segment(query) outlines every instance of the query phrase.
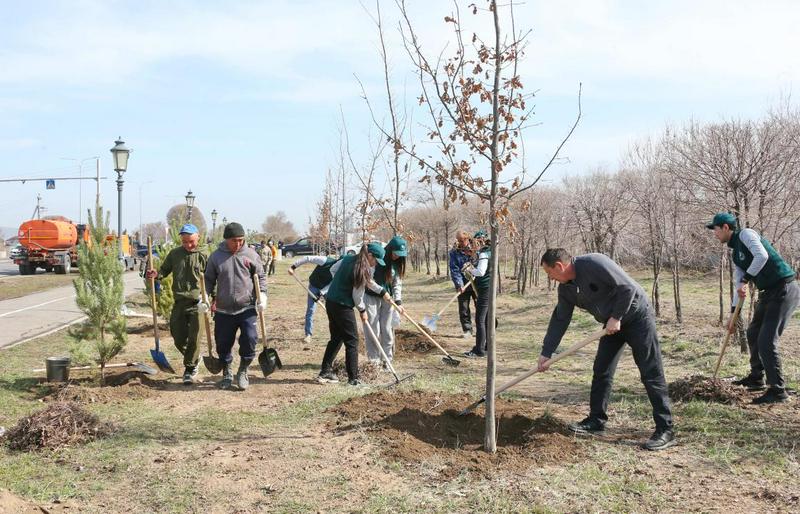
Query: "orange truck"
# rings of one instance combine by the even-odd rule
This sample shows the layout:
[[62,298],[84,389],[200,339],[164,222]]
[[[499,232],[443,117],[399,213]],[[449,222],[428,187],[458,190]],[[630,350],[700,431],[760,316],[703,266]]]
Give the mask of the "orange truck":
[[[23,247],[25,251],[13,261],[18,265],[20,275],[33,275],[38,267],[48,272],[53,270],[57,274],[68,274],[73,266],[78,266],[78,245],[81,241],[89,243],[89,238],[85,225],[77,225],[62,217],[52,217],[54,218],[29,220],[22,223],[19,228],[18,233],[19,242]],[[127,235],[122,236],[123,256],[126,269],[134,269],[135,265]],[[116,239],[116,235],[107,235],[106,240],[109,244]]]

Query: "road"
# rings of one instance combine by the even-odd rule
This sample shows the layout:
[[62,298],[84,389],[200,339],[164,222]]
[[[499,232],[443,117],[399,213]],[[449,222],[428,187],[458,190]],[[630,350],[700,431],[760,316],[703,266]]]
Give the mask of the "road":
[[[37,337],[56,331],[85,317],[75,304],[75,294],[73,286],[65,286],[28,295],[24,297],[0,301],[0,348],[21,343]],[[124,276],[126,297],[143,289],[142,281],[137,272],[128,272]]]
[[[0,279],[4,278],[8,276],[15,276],[19,275],[18,266],[9,259],[0,259]],[[43,272],[43,269],[38,271]]]

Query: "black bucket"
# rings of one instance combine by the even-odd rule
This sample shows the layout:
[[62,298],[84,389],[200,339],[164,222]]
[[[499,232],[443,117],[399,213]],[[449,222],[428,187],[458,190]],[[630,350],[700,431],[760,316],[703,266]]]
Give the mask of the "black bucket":
[[46,373],[48,382],[67,382],[69,378],[70,357],[48,357],[46,360]]

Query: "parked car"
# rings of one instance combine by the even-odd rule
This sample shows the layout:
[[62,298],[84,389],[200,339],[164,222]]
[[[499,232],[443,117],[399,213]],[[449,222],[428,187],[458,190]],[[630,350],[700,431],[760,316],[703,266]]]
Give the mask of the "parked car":
[[22,257],[25,253],[25,247],[20,244],[17,244],[13,247],[12,247],[8,254],[10,259],[16,259]]
[[288,258],[291,258],[297,255],[326,255],[336,253],[335,247],[329,243],[313,243],[311,237],[304,237],[291,244],[285,244],[282,248],[282,255]]
[[[355,255],[360,251],[362,246],[363,246],[364,242],[359,242],[352,245],[346,246],[341,250],[340,255]],[[383,248],[388,244],[378,240],[372,240],[368,242],[374,242],[379,243]]]

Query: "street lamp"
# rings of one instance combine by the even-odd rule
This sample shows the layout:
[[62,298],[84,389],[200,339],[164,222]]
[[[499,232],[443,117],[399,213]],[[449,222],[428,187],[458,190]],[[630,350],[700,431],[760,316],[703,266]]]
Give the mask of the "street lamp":
[[217,216],[218,214],[216,210],[215,209],[211,211],[212,227],[212,233],[211,231],[212,240],[215,236],[215,229]]
[[124,181],[122,177],[127,168],[130,151],[120,137],[119,139],[115,141],[115,146],[110,150],[113,156],[114,162],[114,169],[117,173],[118,205],[118,234],[117,232],[119,253],[118,255],[121,262],[123,259],[123,255],[121,235],[122,235],[122,221],[121,217],[122,209],[122,193]]
[[222,223],[223,227],[227,225],[227,218],[225,217],[222,218]]
[[192,211],[194,206],[195,198],[197,198],[193,194],[191,190],[189,190],[185,197],[187,209],[187,222],[191,224]]

